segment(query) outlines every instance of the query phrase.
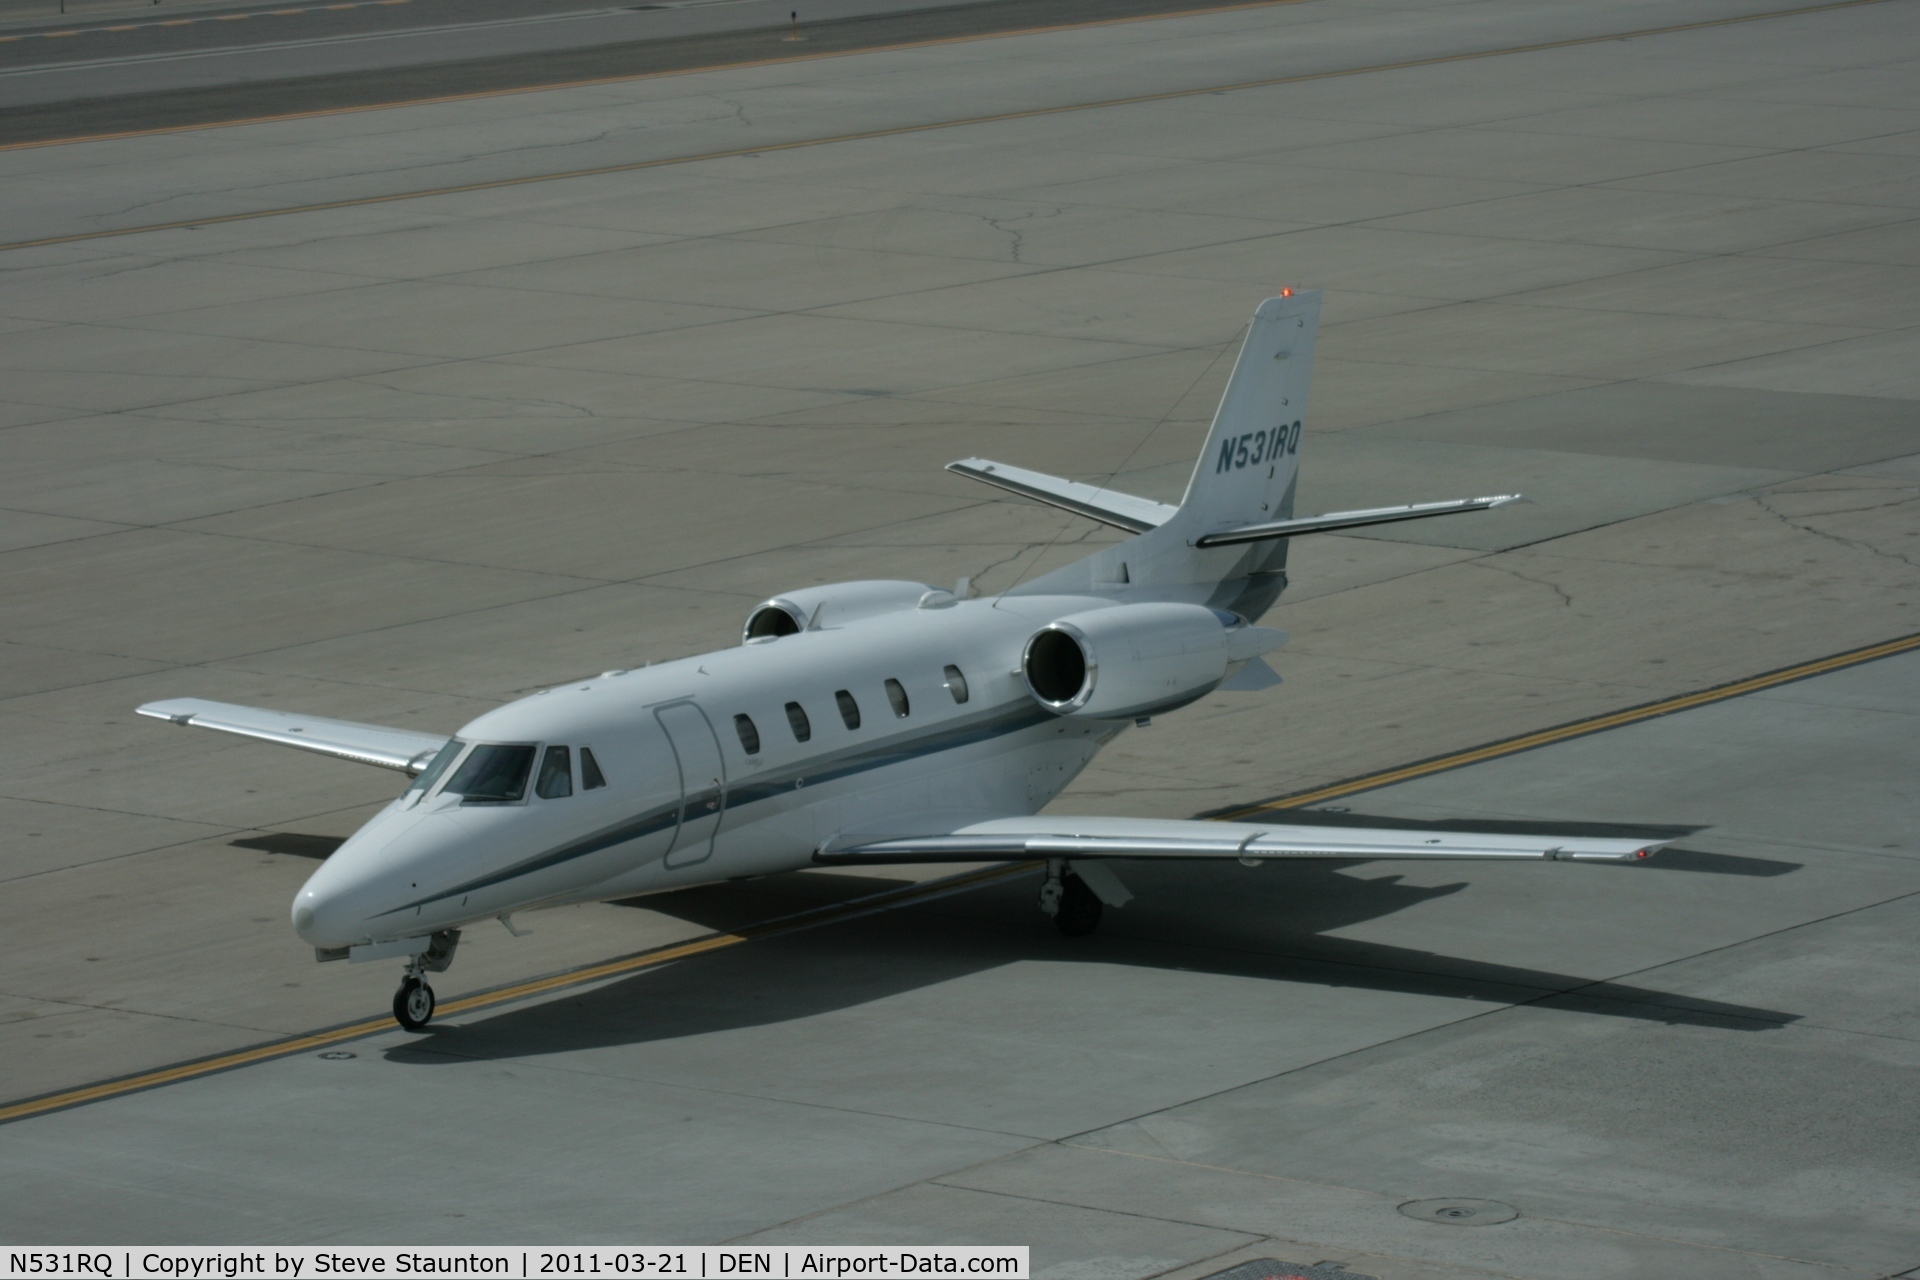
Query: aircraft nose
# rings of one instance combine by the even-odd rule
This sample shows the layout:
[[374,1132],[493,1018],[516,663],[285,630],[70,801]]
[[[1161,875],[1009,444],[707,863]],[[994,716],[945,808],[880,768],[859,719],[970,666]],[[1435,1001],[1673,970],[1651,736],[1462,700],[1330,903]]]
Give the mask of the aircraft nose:
[[321,950],[343,947],[367,941],[367,919],[379,909],[385,866],[385,851],[398,831],[395,823],[377,816],[323,862],[296,894],[289,912],[294,931],[305,941]]
[[328,949],[351,945],[360,940],[357,915],[347,904],[344,893],[332,892],[309,881],[297,894],[292,905],[291,918],[296,933],[305,941],[317,948]]

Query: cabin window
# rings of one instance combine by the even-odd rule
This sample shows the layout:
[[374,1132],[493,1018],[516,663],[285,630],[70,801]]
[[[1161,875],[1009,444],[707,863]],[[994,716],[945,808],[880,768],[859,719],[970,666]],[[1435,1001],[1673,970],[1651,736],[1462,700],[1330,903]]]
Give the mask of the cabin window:
[[889,678],[885,681],[885,688],[892,707],[897,717],[904,718],[909,715],[910,706],[907,694],[901,683],[897,679]]
[[581,747],[581,774],[583,789],[589,790],[605,787],[607,782],[590,748]]
[[759,755],[760,741],[758,731],[750,717],[744,714],[735,714],[734,723],[743,749],[748,756]]
[[796,741],[803,743],[807,742],[811,736],[810,722],[804,709],[798,702],[788,702],[785,706],[786,715]]
[[534,760],[535,748],[530,745],[481,744],[472,751],[445,787],[447,793],[460,795],[470,802],[501,803],[518,801],[523,798],[528,777]]
[[835,696],[840,714],[847,729],[851,731],[859,729],[861,722],[860,710],[856,701],[850,691],[843,689],[836,692]]
[[571,796],[573,792],[571,774],[570,748],[563,745],[550,745],[544,754],[535,787],[536,794],[544,799],[561,798]]
[[409,793],[425,793],[435,784],[465,748],[467,744],[457,739],[450,739],[438,752],[407,788]]
[[965,704],[970,696],[967,682],[963,674],[957,666],[949,664],[944,667],[944,672],[947,688],[956,704]]

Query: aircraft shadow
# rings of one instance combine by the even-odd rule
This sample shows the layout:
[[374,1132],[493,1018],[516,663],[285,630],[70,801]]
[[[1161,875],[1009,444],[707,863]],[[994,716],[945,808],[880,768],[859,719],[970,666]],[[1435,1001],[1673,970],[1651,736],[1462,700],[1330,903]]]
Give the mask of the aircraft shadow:
[[[386,1056],[413,1064],[516,1057],[675,1039],[818,1016],[1022,962],[1128,965],[1477,1001],[1495,1005],[1536,1002],[1553,1008],[1653,1022],[1746,1031],[1773,1030],[1798,1020],[1796,1013],[1680,996],[1637,986],[1326,935],[1465,888],[1465,882],[1431,887],[1405,884],[1396,874],[1366,880],[1337,873],[1346,863],[1273,863],[1257,871],[1226,865],[1134,863],[1126,878],[1139,897],[1089,938],[1063,939],[1033,907],[1034,879],[1023,877],[947,899],[761,940],[654,969],[542,1004],[515,1007],[462,1024],[441,1024]],[[630,903],[719,930],[900,885],[899,881],[867,876],[802,872],[758,881],[710,885]]]
[[230,841],[228,846],[277,854],[304,857],[323,862],[345,843],[345,838],[282,832],[270,832],[259,836],[245,837]]

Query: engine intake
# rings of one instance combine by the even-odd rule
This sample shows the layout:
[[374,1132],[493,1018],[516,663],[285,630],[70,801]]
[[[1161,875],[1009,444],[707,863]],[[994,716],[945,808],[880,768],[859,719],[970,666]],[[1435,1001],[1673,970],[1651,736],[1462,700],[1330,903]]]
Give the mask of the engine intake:
[[1235,615],[1192,604],[1123,604],[1072,615],[1048,624],[1027,640],[1020,669],[1033,698],[1055,713],[1110,719],[1130,718],[1170,710],[1193,702],[1218,686],[1234,666],[1284,643],[1285,633],[1251,626]]
[[944,594],[926,584],[892,580],[870,580],[831,584],[783,593],[756,606],[744,624],[742,643],[762,642],[800,633],[810,626],[835,627],[884,613],[906,611],[921,605],[930,592]]

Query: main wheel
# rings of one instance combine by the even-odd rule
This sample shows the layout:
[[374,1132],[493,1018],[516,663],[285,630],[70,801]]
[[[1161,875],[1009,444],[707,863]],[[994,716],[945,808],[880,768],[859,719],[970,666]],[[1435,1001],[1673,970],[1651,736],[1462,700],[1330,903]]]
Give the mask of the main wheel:
[[1101,901],[1078,876],[1068,874],[1063,878],[1061,899],[1054,920],[1059,930],[1066,936],[1075,937],[1087,935],[1095,931],[1101,919],[1103,907]]
[[432,1018],[435,1008],[435,998],[431,987],[417,977],[408,976],[403,981],[393,999],[393,1012],[397,1021],[405,1030],[414,1031],[423,1029]]

